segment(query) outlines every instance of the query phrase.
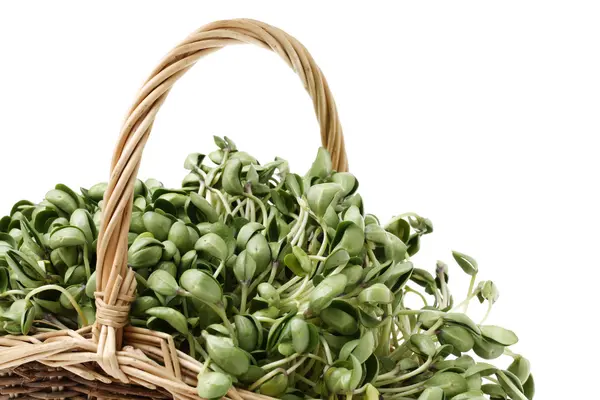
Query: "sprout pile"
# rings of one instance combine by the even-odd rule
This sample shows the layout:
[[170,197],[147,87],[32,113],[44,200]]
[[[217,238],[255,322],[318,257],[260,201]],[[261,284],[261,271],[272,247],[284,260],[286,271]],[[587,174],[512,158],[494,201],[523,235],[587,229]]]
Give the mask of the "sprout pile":
[[[477,282],[478,266],[472,257],[453,251],[453,259],[471,279],[466,299],[456,305],[449,289],[448,265],[438,261],[433,273],[416,267],[409,258],[419,251],[422,238],[433,231],[431,221],[413,213],[399,215],[383,226],[373,214],[365,214],[356,178],[350,173],[333,171],[329,154],[322,148],[306,176],[294,175],[283,158],[262,165],[227,138],[214,138],[218,148],[207,156],[197,153],[189,155],[183,164],[188,171],[180,189],[167,189],[158,180],[137,181],[129,237],[128,263],[138,279],[137,299],[131,304],[130,324],[172,334],[178,348],[204,364],[197,381],[198,395],[209,400],[223,397],[232,385],[279,399],[494,400],[532,400],[535,384],[526,358],[508,349],[518,341],[512,330],[473,321],[466,313],[472,300],[488,304],[488,312],[499,297],[493,281]],[[77,193],[64,185],[56,185],[39,204],[20,200],[0,223],[0,335],[22,335],[87,326],[95,321],[95,251],[106,183],[101,183]],[[496,366],[486,361],[508,355],[505,366]]]

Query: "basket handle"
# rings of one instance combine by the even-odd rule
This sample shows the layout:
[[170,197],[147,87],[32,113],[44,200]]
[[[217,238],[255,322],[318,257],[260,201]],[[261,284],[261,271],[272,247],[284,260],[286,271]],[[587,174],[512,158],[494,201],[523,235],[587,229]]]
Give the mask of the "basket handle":
[[175,82],[202,57],[231,44],[249,43],[274,51],[297,73],[313,101],[315,112],[320,125],[322,143],[331,153],[333,169],[346,172],[348,167],[342,131],[335,103],[325,78],[309,53],[296,39],[279,29],[258,21],[246,19],[216,21],[199,29],[172,50],[155,69],[141,89],[128,114],[113,156],[110,178],[104,199],[103,216],[97,246],[97,318],[94,331],[103,368],[113,376],[125,379],[118,367],[115,353],[121,346],[122,328],[127,324],[129,305],[133,299],[136,283],[133,272],[127,266],[127,238],[132,210],[134,186],[143,151],[157,113]]

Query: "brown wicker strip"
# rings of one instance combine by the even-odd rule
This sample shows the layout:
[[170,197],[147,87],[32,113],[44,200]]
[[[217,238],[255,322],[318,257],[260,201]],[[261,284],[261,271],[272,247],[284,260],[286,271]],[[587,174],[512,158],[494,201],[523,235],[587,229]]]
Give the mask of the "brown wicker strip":
[[38,388],[27,388],[23,386],[12,386],[10,387],[4,388],[0,388],[0,394],[3,395],[10,395],[19,394],[30,393],[35,392],[41,390]]
[[39,365],[40,368],[35,372],[35,376],[38,377],[49,377],[47,378],[58,377],[69,376],[72,375],[62,369],[60,370],[55,370],[57,369],[49,370],[43,370],[44,366],[43,365]]
[[74,391],[64,391],[60,390],[62,391],[44,392],[36,392],[28,394],[33,398],[38,399],[58,399],[71,398],[75,396],[77,396],[78,392]]
[[[117,392],[113,390],[104,390],[96,389],[84,386],[79,386],[72,389],[78,393],[76,394],[84,394],[96,398],[107,398],[123,400],[129,400],[127,399],[136,400],[146,400],[151,396],[142,397],[134,396],[127,394]],[[169,395],[161,397],[154,397],[159,398],[166,399],[170,397]]]
[[149,397],[158,399],[170,397],[168,393],[162,389],[153,391],[151,395],[147,389],[128,385],[120,385],[115,383],[107,384],[91,381],[87,381],[76,376],[69,377],[75,382],[92,390],[103,392],[117,393],[121,395],[140,397]]
[[25,377],[25,380],[24,377],[20,376],[9,376],[7,377],[0,377],[0,387],[13,385],[22,384],[27,381]]
[[22,384],[26,387],[37,388],[58,387],[63,386],[67,387],[68,386],[72,386],[78,384],[75,381],[66,379],[57,379],[59,380],[54,379],[54,380],[41,381],[29,382]]
[[[75,396],[77,395],[72,392],[68,392],[69,396],[67,397],[62,394],[63,393],[58,392],[56,393],[62,397],[56,397],[59,398],[63,398],[76,399],[81,397]],[[18,399],[21,400],[38,400],[37,398],[29,395],[30,396],[19,396]],[[13,398],[15,397],[11,397],[11,399]]]

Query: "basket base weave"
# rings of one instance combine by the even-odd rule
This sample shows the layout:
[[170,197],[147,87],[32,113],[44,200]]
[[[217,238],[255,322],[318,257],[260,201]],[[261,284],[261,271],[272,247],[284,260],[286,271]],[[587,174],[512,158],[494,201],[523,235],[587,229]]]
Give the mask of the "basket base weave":
[[[167,392],[161,389],[151,391],[144,388],[114,383],[108,384],[84,379],[63,369],[49,367],[37,362],[33,362],[13,369],[0,378],[0,400],[7,400],[11,398],[28,399],[75,399],[104,398],[123,400],[169,399],[173,397]],[[92,368],[92,364],[85,367]]]
[[[173,339],[169,334],[129,326],[124,329],[124,347],[115,354],[126,382],[122,382],[106,374],[100,366],[102,361],[97,353],[97,345],[92,339],[92,326],[76,331],[67,330],[44,333],[32,336],[0,336],[0,400],[17,399],[87,399],[93,398],[127,400],[145,400],[154,399],[197,400],[201,398],[196,393],[197,375],[202,370],[202,363],[176,349]],[[274,400],[270,397],[238,389],[231,389],[226,398],[233,400]]]

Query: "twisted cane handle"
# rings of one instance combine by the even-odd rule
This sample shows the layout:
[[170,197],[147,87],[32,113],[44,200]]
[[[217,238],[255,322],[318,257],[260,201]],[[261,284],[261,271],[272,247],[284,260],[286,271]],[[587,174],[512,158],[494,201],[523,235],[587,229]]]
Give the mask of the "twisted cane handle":
[[94,331],[99,344],[98,352],[101,356],[103,369],[115,377],[121,376],[114,352],[121,347],[122,328],[127,324],[129,307],[134,295],[136,283],[133,272],[127,267],[127,238],[132,210],[134,186],[143,151],[157,113],[175,82],[202,57],[231,44],[248,43],[275,51],[297,73],[313,101],[315,112],[320,125],[322,143],[330,151],[334,169],[347,172],[347,162],[342,131],[334,101],[325,78],[309,53],[296,39],[279,29],[258,21],[242,19],[213,22],[199,29],[172,50],[157,67],[143,86],[128,114],[113,156],[110,179],[104,198],[103,216],[97,247],[97,321]]

